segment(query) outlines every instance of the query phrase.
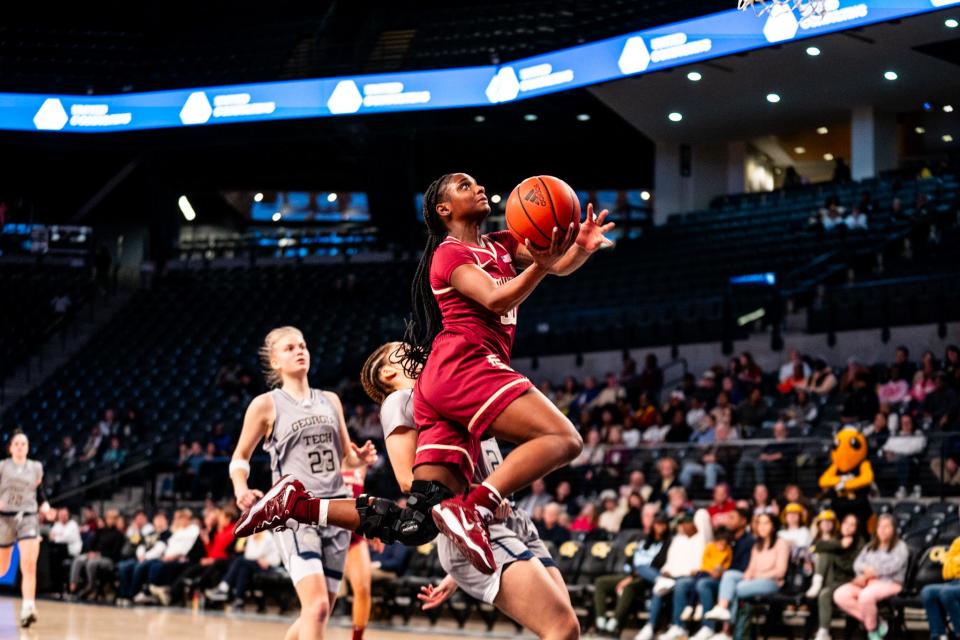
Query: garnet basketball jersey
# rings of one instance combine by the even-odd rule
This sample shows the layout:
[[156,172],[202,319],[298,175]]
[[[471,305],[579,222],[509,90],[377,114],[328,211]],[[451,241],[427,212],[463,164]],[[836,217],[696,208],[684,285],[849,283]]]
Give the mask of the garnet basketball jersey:
[[37,494],[37,487],[42,475],[42,466],[40,462],[27,459],[23,465],[17,465],[10,457],[0,461],[0,512],[11,513],[28,513],[33,514],[38,511]]
[[[413,395],[413,389],[401,389],[388,395],[381,406],[381,422],[385,440],[398,427],[416,428],[414,416]],[[481,458],[475,461],[473,482],[478,484],[483,482],[503,461],[502,453],[495,438],[488,438],[481,441]]]
[[504,364],[508,364],[516,329],[517,307],[502,315],[492,312],[473,300],[455,290],[450,283],[450,277],[456,268],[465,264],[474,264],[482,269],[501,286],[516,276],[513,260],[518,245],[517,241],[509,231],[500,231],[480,236],[481,246],[472,245],[450,237],[446,238],[435,251],[430,267],[430,284],[442,314],[443,330],[470,336],[475,336],[489,344]]
[[326,497],[345,497],[347,493],[341,473],[341,463],[343,455],[340,422],[338,413],[333,405],[320,390],[311,389],[308,400],[299,401],[281,389],[275,389],[269,392],[275,404],[276,416],[272,432],[262,447],[270,454],[274,483],[281,475],[290,474],[300,480],[312,495]]

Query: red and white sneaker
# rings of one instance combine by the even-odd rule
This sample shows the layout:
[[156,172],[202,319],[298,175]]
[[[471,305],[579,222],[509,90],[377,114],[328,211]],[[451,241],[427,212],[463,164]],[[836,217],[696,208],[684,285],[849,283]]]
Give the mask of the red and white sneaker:
[[235,527],[234,533],[237,538],[243,538],[265,530],[273,530],[285,528],[297,529],[299,523],[293,518],[293,507],[300,499],[310,499],[311,497],[301,482],[290,475],[283,475],[262,498],[249,509],[242,514]]
[[453,542],[477,570],[489,575],[495,572],[496,564],[490,542],[487,524],[473,505],[467,504],[457,497],[445,500],[433,507],[432,512],[433,520],[440,531]]

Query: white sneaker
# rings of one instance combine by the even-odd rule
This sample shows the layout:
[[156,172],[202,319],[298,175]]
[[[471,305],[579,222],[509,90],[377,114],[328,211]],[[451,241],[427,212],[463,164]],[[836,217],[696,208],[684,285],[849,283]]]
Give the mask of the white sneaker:
[[21,609],[20,622],[20,626],[24,628],[28,628],[37,621],[36,607],[24,607]]
[[654,636],[654,629],[652,625],[648,623],[635,635],[634,640],[653,640]]
[[701,604],[697,604],[695,608],[693,613],[692,620],[697,621],[702,621],[704,612],[703,607]]
[[606,629],[607,619],[602,616],[598,616],[595,623],[597,630],[601,631]]
[[712,636],[710,640],[733,640],[732,636],[723,632],[719,632]]
[[714,636],[715,634],[714,630],[706,626],[702,626],[689,640],[708,640]]
[[819,574],[814,574],[811,585],[805,593],[805,597],[809,599],[815,599],[819,594],[822,588],[823,584],[823,576]]
[[832,640],[832,637],[830,633],[829,629],[823,628],[819,628],[813,640]]
[[606,620],[605,630],[609,633],[615,633],[617,629],[617,620],[614,616]]
[[662,576],[657,578],[652,589],[653,593],[658,596],[663,596],[670,592],[674,587],[677,581],[672,578]]
[[908,494],[906,487],[900,485],[895,493],[895,498],[901,500],[906,498]]
[[690,621],[693,616],[694,612],[694,606],[687,605],[683,610],[681,614],[680,619],[685,622]]
[[672,625],[666,632],[660,635],[660,640],[684,640],[688,637],[686,631],[682,628],[676,625]]
[[708,620],[726,622],[730,621],[731,617],[729,610],[718,605],[716,605],[709,611],[704,614],[704,619]]

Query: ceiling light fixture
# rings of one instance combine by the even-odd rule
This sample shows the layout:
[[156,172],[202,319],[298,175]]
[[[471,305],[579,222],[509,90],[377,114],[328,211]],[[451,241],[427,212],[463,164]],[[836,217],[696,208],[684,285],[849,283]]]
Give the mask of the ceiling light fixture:
[[670,112],[672,113],[668,114],[668,119],[673,122],[679,122],[683,119],[683,115],[681,113],[677,112]]
[[825,126],[821,126],[817,128],[817,133],[820,135],[825,135],[829,133],[829,129]]
[[829,162],[834,160],[834,155],[831,153],[826,153],[822,156],[824,160]]
[[702,78],[702,74],[697,71],[692,71],[687,74],[688,79],[693,82],[699,82]]
[[815,46],[811,46],[806,49],[807,56],[815,57],[821,55],[821,50]]
[[775,104],[780,102],[781,98],[778,94],[774,93],[770,93],[766,95],[766,100],[771,103]]

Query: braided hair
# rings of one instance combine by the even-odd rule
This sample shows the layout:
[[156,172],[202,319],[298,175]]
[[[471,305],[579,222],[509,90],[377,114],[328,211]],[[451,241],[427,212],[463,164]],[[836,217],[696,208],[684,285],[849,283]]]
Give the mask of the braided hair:
[[428,234],[426,246],[416,271],[411,288],[412,316],[406,325],[404,340],[407,346],[400,361],[403,370],[409,377],[416,377],[426,362],[432,348],[433,340],[442,328],[442,317],[439,306],[433,294],[429,279],[432,260],[435,251],[447,236],[448,230],[437,211],[437,206],[442,200],[447,185],[456,174],[445,174],[430,184],[424,194],[423,205],[423,215]]
[[369,397],[376,403],[381,404],[390,392],[380,379],[380,372],[383,366],[387,364],[389,355],[395,350],[397,343],[386,343],[380,347],[369,356],[363,365],[360,376],[361,385]]

